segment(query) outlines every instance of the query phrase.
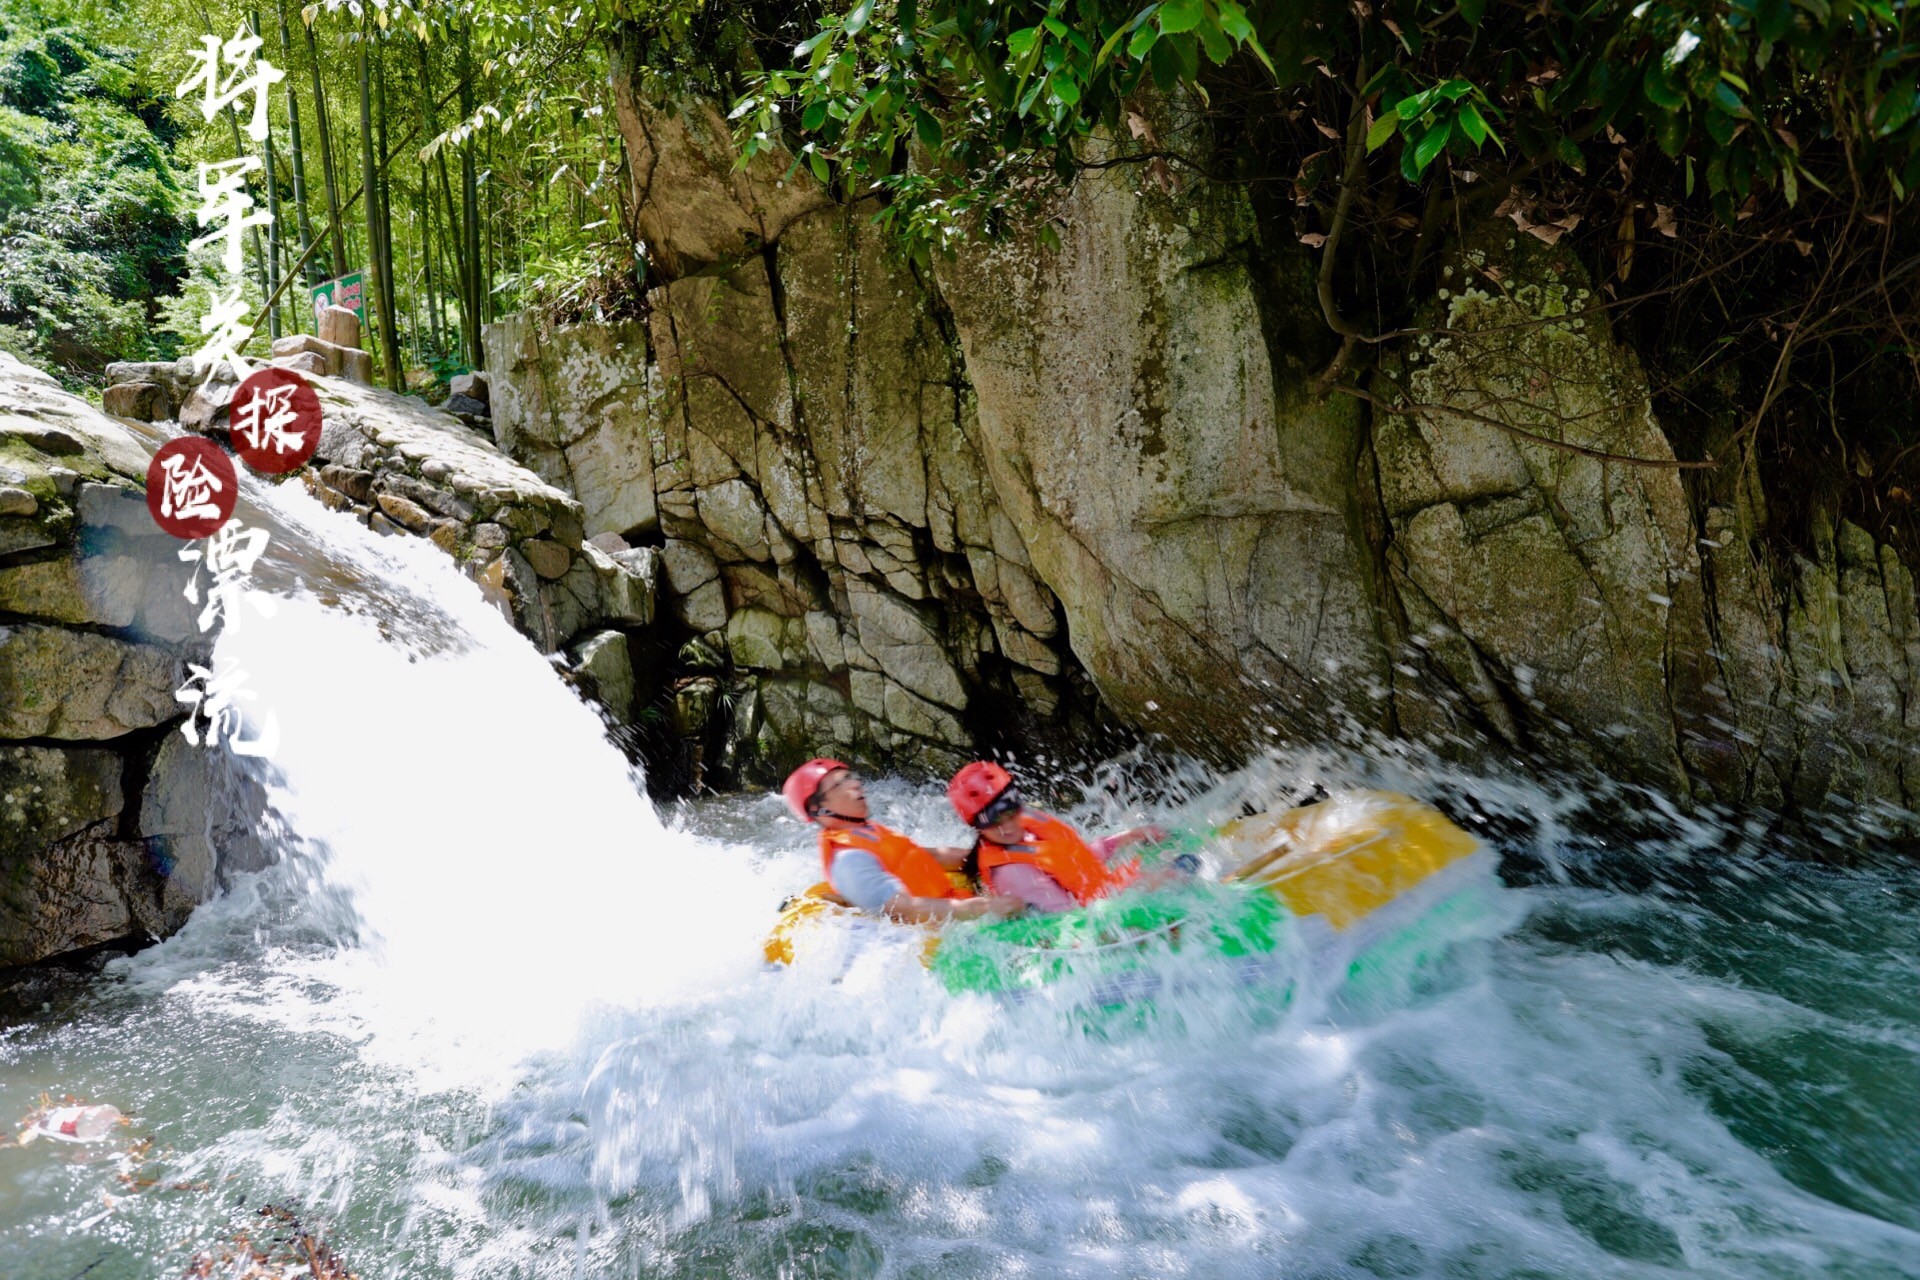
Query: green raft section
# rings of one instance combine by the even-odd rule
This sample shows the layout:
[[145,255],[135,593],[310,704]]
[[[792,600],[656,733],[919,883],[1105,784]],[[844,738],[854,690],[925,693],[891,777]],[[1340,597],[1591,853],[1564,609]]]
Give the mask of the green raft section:
[[1417,997],[1433,981],[1457,943],[1483,934],[1499,920],[1487,884],[1477,882],[1376,915],[1366,926],[1338,935],[1321,928],[1310,933],[1312,958],[1288,944],[1302,941],[1303,922],[1272,894],[1251,886],[1199,882],[1133,893],[1064,913],[950,927],[929,961],[930,972],[950,992],[1021,998],[1055,987],[1097,1005],[1112,1006],[1150,998],[1160,990],[1158,981],[1179,958],[1211,960],[1243,982],[1287,989],[1310,972],[1316,984],[1336,988],[1345,1004],[1362,1007],[1396,1005]]
[[1068,979],[1097,980],[1132,973],[1168,954],[1198,948],[1223,958],[1238,959],[1274,953],[1294,922],[1274,896],[1258,889],[1199,883],[1127,894],[1068,912],[952,927],[946,931],[928,967],[950,992],[997,994],[1036,989]]

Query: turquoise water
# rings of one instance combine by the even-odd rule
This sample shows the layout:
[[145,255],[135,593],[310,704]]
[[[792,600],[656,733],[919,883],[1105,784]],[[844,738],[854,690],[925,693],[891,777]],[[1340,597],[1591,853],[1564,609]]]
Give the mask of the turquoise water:
[[[1920,885],[1906,869],[1837,871],[1762,862],[1688,892],[1640,893],[1546,882],[1500,891],[1516,917],[1497,937],[1466,940],[1446,979],[1397,1010],[1280,1010],[1225,983],[1202,1008],[1167,1011],[1124,1036],[1092,1035],[1065,1010],[946,997],[903,952],[869,956],[838,984],[790,986],[791,975],[758,974],[664,1009],[589,1008],[574,1043],[489,1064],[488,1079],[409,1061],[404,1032],[355,1015],[353,963],[292,885],[268,880],[204,916],[184,940],[116,965],[0,1041],[0,1111],[23,1112],[43,1088],[116,1101],[154,1147],[143,1163],[94,1148],[0,1150],[0,1274],[27,1277],[170,1275],[247,1210],[279,1202],[318,1222],[362,1276],[829,1276],[1122,1275],[1478,1276],[1665,1275],[1897,1277],[1920,1274],[1920,1001],[1912,926]],[[767,799],[696,806],[686,826],[730,831],[773,815]],[[786,843],[722,848],[775,866],[799,858]],[[134,1194],[115,1178],[127,1170],[162,1183]]]

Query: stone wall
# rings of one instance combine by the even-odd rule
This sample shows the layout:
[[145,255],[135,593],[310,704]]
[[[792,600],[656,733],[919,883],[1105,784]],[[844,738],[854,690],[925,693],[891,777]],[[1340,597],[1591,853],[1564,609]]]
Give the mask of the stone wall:
[[1598,769],[1699,798],[1812,808],[1837,800],[1910,808],[1904,759],[1920,739],[1920,630],[1909,567],[1855,526],[1817,519],[1809,554],[1784,553],[1749,465],[1733,456],[1713,483],[1693,485],[1666,463],[1674,457],[1636,358],[1612,336],[1576,261],[1498,223],[1449,246],[1426,337],[1386,351],[1370,397],[1422,406],[1400,414],[1315,389],[1331,351],[1313,296],[1314,259],[1285,232],[1263,228],[1243,189],[1156,183],[1137,165],[1091,169],[1046,212],[1060,247],[1023,233],[937,261],[930,280],[890,253],[863,206],[838,206],[783,162],[740,172],[710,105],[646,103],[628,91],[620,115],[658,279],[643,323],[552,330],[519,316],[488,334],[502,447],[581,499],[586,527],[661,545],[668,614],[724,669],[682,673],[684,687],[734,694],[716,743],[769,774],[816,749],[935,771],[1003,730],[1013,702],[1042,729],[1090,682],[1102,711],[1186,750],[1233,756],[1271,735],[1311,739],[1388,730],[1468,755],[1491,751]]

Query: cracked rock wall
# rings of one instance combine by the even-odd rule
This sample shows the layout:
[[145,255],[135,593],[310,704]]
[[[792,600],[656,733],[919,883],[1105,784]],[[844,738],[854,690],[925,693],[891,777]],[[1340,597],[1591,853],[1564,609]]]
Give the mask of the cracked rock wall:
[[[488,334],[501,445],[582,502],[587,530],[660,543],[664,607],[698,643],[676,725],[725,721],[723,756],[772,772],[816,750],[938,770],[990,738],[1014,705],[1042,728],[1088,683],[1105,713],[1184,749],[1232,757],[1270,733],[1320,740],[1356,729],[1400,732],[1466,755],[1494,752],[1598,769],[1698,798],[1812,809],[1840,800],[1882,806],[1906,828],[1907,758],[1920,739],[1920,631],[1910,567],[1856,526],[1818,519],[1806,554],[1782,552],[1749,466],[1730,487],[1593,455],[1673,459],[1637,359],[1610,334],[1577,262],[1498,224],[1456,243],[1426,318],[1444,336],[1405,344],[1382,359],[1372,394],[1419,407],[1400,414],[1313,392],[1329,352],[1312,294],[1313,263],[1286,230],[1263,229],[1244,191],[1197,182],[1169,192],[1128,164],[1088,170],[1046,213],[1061,246],[1043,251],[1031,233],[964,248],[924,278],[888,251],[864,206],[835,205],[782,157],[741,172],[710,103],[645,103],[627,87],[620,110],[637,207],[658,269],[644,321],[551,330],[520,316]],[[1526,439],[1529,431],[1591,451],[1584,455]]]
[[548,331],[521,317],[489,330],[489,360],[496,374],[496,427],[505,448],[580,497],[588,530],[659,542],[671,613],[738,672],[727,736],[735,763],[762,762],[768,771],[820,750],[934,770],[956,763],[976,740],[976,720],[1005,704],[1050,716],[1066,694],[1057,600],[1037,579],[1023,538],[996,500],[981,459],[974,401],[932,292],[881,245],[868,208],[816,208],[791,223],[777,242],[711,273],[681,278],[654,290],[648,322]]

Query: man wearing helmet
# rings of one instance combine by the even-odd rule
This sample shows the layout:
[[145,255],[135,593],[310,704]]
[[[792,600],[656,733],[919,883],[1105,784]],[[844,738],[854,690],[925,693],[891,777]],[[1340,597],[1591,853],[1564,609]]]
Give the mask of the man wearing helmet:
[[861,780],[846,764],[822,758],[809,761],[789,776],[781,790],[789,806],[802,820],[819,825],[823,869],[836,894],[854,907],[902,921],[920,923],[991,916],[999,919],[1022,910],[1020,901],[997,896],[973,897],[948,874],[966,857],[959,848],[928,850],[902,835],[871,821]]
[[1134,844],[1163,840],[1166,833],[1150,825],[1089,842],[1062,820],[1025,806],[1011,776],[996,763],[976,761],[962,768],[948,784],[949,798],[960,817],[979,833],[971,859],[976,876],[990,893],[1015,897],[1036,911],[1053,912],[1068,910],[1136,884],[1141,878],[1137,863],[1112,864],[1116,854]]

